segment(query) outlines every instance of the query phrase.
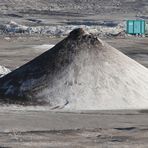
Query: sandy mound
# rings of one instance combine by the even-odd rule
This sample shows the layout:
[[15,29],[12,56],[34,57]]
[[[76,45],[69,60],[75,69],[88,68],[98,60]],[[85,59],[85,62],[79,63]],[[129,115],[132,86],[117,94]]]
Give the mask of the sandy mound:
[[0,79],[0,95],[3,101],[9,101],[10,103],[43,104],[47,104],[54,108],[60,108],[74,110],[83,110],[114,109],[137,109],[148,108],[148,69],[134,61],[106,43],[94,36],[87,33],[81,29],[76,29],[69,34],[69,36],[52,48],[33,60],[26,64]]

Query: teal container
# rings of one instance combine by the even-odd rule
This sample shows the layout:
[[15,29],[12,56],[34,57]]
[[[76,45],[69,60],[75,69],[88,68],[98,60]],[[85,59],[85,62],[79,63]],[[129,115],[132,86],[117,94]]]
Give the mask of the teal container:
[[145,27],[146,23],[145,25],[145,20],[128,20],[127,23],[127,33],[130,34],[134,35],[138,34],[143,35],[141,34],[145,34]]
[[146,22],[145,33],[147,36],[148,34],[148,24]]

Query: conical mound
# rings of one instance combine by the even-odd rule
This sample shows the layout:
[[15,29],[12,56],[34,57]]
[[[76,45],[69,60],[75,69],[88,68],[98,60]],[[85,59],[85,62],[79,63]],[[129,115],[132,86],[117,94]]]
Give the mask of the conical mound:
[[77,29],[70,32],[69,36],[52,48],[33,60],[0,79],[0,100],[12,103],[29,104],[47,104],[53,108],[60,108],[74,110],[87,110],[110,109],[139,109],[148,108],[148,69],[134,61],[106,43],[94,36],[83,31],[83,29]]

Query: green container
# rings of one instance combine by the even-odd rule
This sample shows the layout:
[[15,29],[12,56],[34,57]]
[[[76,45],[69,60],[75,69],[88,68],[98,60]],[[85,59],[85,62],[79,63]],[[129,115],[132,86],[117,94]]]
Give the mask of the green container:
[[127,33],[130,34],[134,35],[138,34],[143,35],[141,34],[145,34],[145,20],[128,20],[127,23]]

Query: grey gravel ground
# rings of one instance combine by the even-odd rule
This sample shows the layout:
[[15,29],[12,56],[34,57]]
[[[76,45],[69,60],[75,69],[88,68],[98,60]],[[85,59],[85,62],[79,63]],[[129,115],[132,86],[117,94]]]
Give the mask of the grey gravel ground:
[[69,113],[65,113],[46,111],[29,111],[11,110],[7,109],[7,110],[0,111],[0,146],[3,147],[37,147],[60,148],[99,148],[129,148],[133,147],[138,148],[146,148],[148,143],[148,124],[147,111],[102,111]]
[[58,0],[0,0],[0,19],[4,22],[8,20],[13,19],[16,21],[24,22],[26,24],[57,24],[77,22],[82,22],[83,21],[84,23],[89,22],[96,22],[104,20],[122,20],[134,18],[143,18],[147,19],[148,5],[148,4],[147,0],[128,0],[124,1],[120,0],[109,0],[111,1],[105,0]]

